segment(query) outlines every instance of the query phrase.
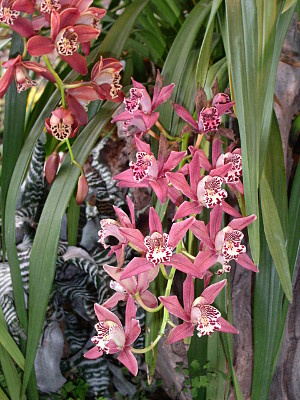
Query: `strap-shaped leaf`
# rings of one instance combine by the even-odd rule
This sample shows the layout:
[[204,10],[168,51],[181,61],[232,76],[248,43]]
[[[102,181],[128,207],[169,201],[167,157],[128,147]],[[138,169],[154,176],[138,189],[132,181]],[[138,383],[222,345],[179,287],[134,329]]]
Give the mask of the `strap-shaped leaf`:
[[6,326],[2,320],[0,320],[0,343],[10,355],[17,364],[23,371],[24,367],[24,357],[21,352],[14,340],[9,333]]

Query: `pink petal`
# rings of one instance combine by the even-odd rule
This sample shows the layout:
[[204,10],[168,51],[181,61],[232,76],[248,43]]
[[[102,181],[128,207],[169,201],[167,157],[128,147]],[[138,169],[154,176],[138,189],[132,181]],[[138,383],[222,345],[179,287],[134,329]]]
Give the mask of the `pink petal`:
[[228,172],[232,167],[232,163],[229,163],[217,168],[210,171],[209,175],[213,177],[215,176],[223,178]]
[[141,327],[140,329],[139,321],[133,318],[130,327],[130,328],[128,331],[128,335],[126,335],[126,344],[129,345],[135,342],[139,336],[141,332]]
[[214,249],[215,248],[214,244],[211,240],[209,234],[208,229],[205,225],[203,221],[195,220],[192,226],[191,225],[191,230],[197,238],[207,245],[210,249]]
[[204,297],[207,303],[208,304],[212,304],[217,296],[226,284],[227,282],[227,280],[225,279],[221,281],[209,286],[202,292],[201,296]]
[[104,308],[110,309],[114,308],[118,303],[118,302],[122,301],[126,301],[128,297],[128,294],[124,293],[122,293],[116,292],[116,293],[112,295],[109,299],[102,304]]
[[136,137],[135,140],[136,145],[138,152],[145,152],[149,154],[152,154],[151,149],[149,144],[144,142]]
[[134,278],[122,279],[120,279],[120,278],[122,271],[123,270],[118,267],[113,267],[106,264],[103,267],[103,268],[107,274],[111,276],[115,281],[121,284],[126,291],[130,294],[135,294],[137,290],[137,286]]
[[178,300],[179,299],[175,296],[160,296],[159,299],[167,310],[172,314],[185,321],[189,321],[190,317],[182,307]]
[[142,89],[146,90],[145,86],[140,83],[136,81],[132,78],[131,79],[132,83],[135,88]]
[[155,193],[161,204],[164,204],[166,201],[168,197],[168,180],[165,178],[158,178],[160,179],[153,180],[149,180],[149,184],[152,189]]
[[223,332],[235,334],[239,334],[239,331],[227,321],[221,317],[216,321],[221,325],[221,327],[220,331]]
[[193,118],[183,106],[171,102],[172,105],[177,115],[183,119],[183,120],[192,125],[194,129],[198,130],[198,128],[197,124]]
[[115,206],[113,206],[115,212],[122,226],[123,227],[128,228],[132,228],[132,225],[130,220],[126,213],[121,209]]
[[59,30],[61,30],[66,27],[69,26],[73,26],[76,22],[78,19],[80,15],[80,11],[76,8],[67,8],[60,13],[60,23]]
[[147,115],[143,114],[141,115],[146,126],[147,130],[148,130],[157,122],[159,117],[159,113],[157,112],[152,112],[151,114]]
[[114,117],[111,121],[111,123],[120,122],[118,121],[132,120],[134,117],[134,115],[129,112],[125,110],[125,111],[118,115]]
[[26,68],[31,70],[42,76],[48,80],[52,82],[56,82],[54,77],[50,71],[45,67],[44,67],[38,63],[29,61],[23,61],[22,63],[25,67]]
[[76,5],[76,6],[81,13],[85,11],[89,8],[93,1],[91,0],[80,0]]
[[144,272],[150,271],[153,267],[153,264],[146,259],[147,258],[139,257],[134,257],[128,264],[124,269],[121,275],[121,279],[125,279],[133,276],[138,275]]
[[191,274],[191,275],[199,278],[202,279],[202,274],[200,274],[198,270],[194,264],[186,257],[183,254],[179,253],[180,254],[175,254],[171,257],[171,261],[170,264],[175,268],[178,270],[187,274]]
[[183,174],[182,174],[178,172],[173,173],[169,171],[166,175],[167,179],[171,182],[173,186],[179,190],[185,195],[189,198],[195,200],[197,199],[196,194],[192,191]]
[[60,55],[60,58],[68,63],[71,67],[73,69],[82,75],[86,75],[88,71],[87,68],[86,58],[82,55],[78,53],[74,52],[71,56],[64,56]]
[[96,39],[99,35],[99,30],[89,26],[83,25],[78,25],[74,26],[74,28],[75,33],[78,35],[78,39],[77,39],[79,43],[85,42],[89,42],[94,39]]
[[197,271],[198,275],[194,275],[200,277],[200,279],[202,279],[205,272],[206,271],[217,262],[218,257],[217,253],[213,250],[208,250],[204,251],[199,251],[194,261],[194,264],[197,269]]
[[237,218],[242,217],[240,213],[234,209],[234,208],[224,201],[223,200],[221,205],[222,209],[225,213]]
[[125,347],[125,349],[121,351],[118,357],[118,360],[135,376],[137,375],[138,371],[138,366],[136,358],[135,358],[130,349],[130,347]]
[[131,200],[129,196],[127,194],[126,199],[130,213],[132,223],[132,227],[135,228],[135,215],[134,204]]
[[86,56],[89,56],[90,52],[90,42],[82,42],[81,45],[81,49],[82,53]]
[[33,3],[29,0],[15,0],[13,3],[12,9],[15,10],[21,11],[29,14],[33,14],[35,9],[35,7]]
[[177,223],[173,223],[169,233],[169,243],[167,244],[173,248],[175,248],[179,242],[183,239],[185,235],[188,230],[192,225],[194,223],[195,219],[194,217],[191,217],[183,221],[181,221]]
[[146,291],[140,294],[140,296],[143,302],[146,306],[151,308],[155,308],[158,306],[158,302],[156,296],[152,294],[149,290],[146,290]]
[[252,215],[245,217],[240,218],[233,220],[229,223],[229,226],[233,229],[241,231],[242,230],[258,218],[255,217],[257,216],[253,214]]
[[212,170],[212,166],[205,155],[204,151],[201,149],[197,149],[192,146],[189,146],[189,149],[192,155],[198,154],[200,159],[200,163],[201,167],[205,169],[205,170],[209,172]]
[[201,170],[200,156],[198,152],[196,152],[192,159],[189,166],[190,178],[191,189],[193,193],[196,193],[197,191],[197,186],[200,180],[200,168]]
[[7,70],[1,78],[0,81],[0,98],[2,98],[8,89],[10,85],[14,78],[14,67],[11,67],[7,69]]
[[171,96],[173,89],[175,85],[173,83],[169,85],[162,88],[157,98],[154,98],[154,95],[153,98],[152,109],[153,111],[160,105],[168,100]]
[[203,207],[196,201],[184,201],[178,208],[178,209],[173,219],[174,220],[183,218],[186,216],[193,214],[200,214],[202,210]]
[[214,106],[217,108],[218,112],[219,115],[225,114],[224,113],[227,111],[236,104],[234,103],[236,102],[230,102],[223,104],[218,104]]
[[34,56],[34,57],[52,53],[52,52],[55,48],[55,46],[53,42],[50,38],[43,36],[35,36],[31,38],[30,38],[27,43],[27,48],[30,55]]
[[168,196],[169,198],[172,202],[174,204],[178,207],[183,202],[183,198],[180,192],[173,186],[168,186]]
[[16,32],[23,37],[29,38],[34,37],[35,33],[32,22],[29,19],[25,18],[19,17],[14,21],[13,25],[10,25],[10,29],[14,30]]
[[234,185],[234,189],[235,187],[243,196],[244,194],[244,189],[243,184],[239,178],[238,182]]
[[99,322],[106,321],[110,321],[115,322],[118,326],[122,327],[122,325],[118,317],[113,313],[104,307],[96,303],[94,306],[94,309]]
[[239,265],[248,270],[250,270],[254,272],[259,272],[258,268],[257,268],[253,262],[246,253],[244,253],[239,255],[236,261]]
[[180,151],[182,152],[176,151],[171,151],[171,152],[167,160],[164,164],[163,169],[164,172],[167,172],[173,170],[180,162],[185,156],[186,155],[186,151]]
[[97,346],[92,347],[89,351],[84,354],[84,357],[88,359],[96,359],[103,355],[103,352],[98,350]]
[[177,326],[171,330],[165,343],[165,345],[171,344],[183,339],[187,337],[193,336],[194,329],[194,325],[190,323],[184,323],[182,324]]
[[190,315],[192,304],[194,300],[194,284],[192,276],[188,274],[183,284],[183,298],[184,308],[187,314]]
[[153,207],[150,207],[149,216],[149,229],[151,234],[154,234],[152,233],[157,232],[161,234],[162,236],[163,232],[162,225],[159,216]]
[[125,336],[127,337],[130,331],[131,327],[132,320],[136,319],[135,318],[137,309],[131,296],[128,299],[126,306],[125,317]]
[[66,93],[65,97],[68,108],[76,119],[78,121],[79,125],[86,125],[88,122],[88,116],[86,112],[84,107],[77,100],[74,96],[71,95]]
[[223,215],[221,206],[217,205],[212,210],[210,214],[210,220],[209,224],[210,232],[210,237],[213,242],[214,242],[217,232],[218,232],[221,230],[222,216]]
[[135,246],[139,249],[146,252],[147,250],[146,246],[144,244],[144,237],[142,233],[137,229],[129,228],[119,228],[120,231],[125,238]]
[[60,20],[60,14],[55,10],[53,10],[51,14],[51,37],[54,42],[60,30],[60,25],[61,27]]
[[221,154],[221,142],[219,138],[214,138],[212,146],[212,162],[213,166],[215,166],[218,158]]

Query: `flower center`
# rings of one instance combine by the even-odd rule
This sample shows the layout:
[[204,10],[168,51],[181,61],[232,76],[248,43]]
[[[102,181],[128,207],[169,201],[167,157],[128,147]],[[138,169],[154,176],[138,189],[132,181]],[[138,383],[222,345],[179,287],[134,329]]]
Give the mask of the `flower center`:
[[113,280],[111,280],[110,283],[110,288],[115,291],[119,293],[126,293],[126,291],[121,284]]
[[58,11],[61,7],[58,0],[42,0],[40,6],[40,12],[45,13],[51,14],[51,13],[53,10]]
[[3,6],[3,3],[1,3],[0,12],[0,21],[4,23],[9,25],[13,25],[13,23],[18,17],[20,15],[20,11],[14,10],[13,10],[9,7],[7,7]]
[[155,232],[150,236],[145,236],[144,243],[148,251],[146,255],[147,260],[153,263],[155,266],[161,263],[165,263],[170,261],[172,254],[172,248],[168,244],[169,239],[169,235],[165,233],[162,236],[159,232]]
[[224,157],[224,164],[226,164],[231,162],[233,164],[232,167],[228,173],[224,176],[224,180],[228,183],[237,183],[239,180],[239,178],[242,174],[242,157],[238,154],[233,154],[229,153],[231,154],[225,154]]
[[121,348],[124,344],[125,340],[124,335],[120,327],[115,323],[111,321],[105,321],[96,323],[95,328],[97,332],[97,336],[95,336],[90,340],[96,345],[99,350],[109,354],[109,350],[108,343],[112,340],[117,346]]
[[24,91],[33,86],[37,86],[37,82],[35,80],[31,79],[27,73],[25,68],[21,65],[17,65],[15,69],[15,80],[16,86],[18,93],[20,93]]
[[130,97],[129,99],[125,98],[124,97],[125,109],[126,110],[132,114],[139,109],[140,102],[142,97],[142,95],[141,91],[135,88],[131,88],[130,91]]
[[50,124],[51,126],[51,130],[52,134],[56,139],[60,140],[64,140],[70,136],[72,131],[72,125],[68,124],[65,124],[61,119],[59,123],[57,124]]
[[215,331],[216,331],[220,330],[221,326],[217,321],[221,316],[221,314],[217,309],[210,305],[202,305],[198,307],[200,312],[199,315],[197,325],[197,331],[198,331],[197,335],[200,337],[204,335],[212,336],[210,335]]
[[118,94],[122,87],[121,83],[120,85],[119,83],[121,79],[121,75],[117,72],[116,71],[113,75],[111,86],[110,93],[111,98],[113,99],[119,96],[118,95]]
[[100,221],[100,224],[101,228],[98,232],[99,240],[98,242],[102,244],[105,249],[109,247],[109,246],[110,245],[106,244],[105,239],[110,236],[112,236],[118,239],[119,243],[125,243],[126,239],[120,234],[119,229],[120,224],[116,221],[112,219],[104,219]]
[[203,108],[201,112],[200,113],[200,120],[202,123],[204,132],[215,131],[217,130],[221,122],[221,119],[218,112],[216,107],[211,107],[209,108]]
[[158,173],[158,170],[157,163],[154,156],[145,152],[137,152],[136,157],[137,161],[136,163],[132,162],[129,163],[130,168],[132,169],[134,180],[138,182],[142,181],[145,178],[156,178]]
[[246,248],[245,246],[241,244],[241,239],[242,240],[244,236],[243,233],[237,230],[232,230],[224,234],[224,240],[222,248],[222,253],[225,263],[227,263],[232,260],[236,260],[240,254],[244,253],[246,252]]
[[73,28],[66,28],[64,31],[60,32],[56,40],[56,44],[57,48],[59,54],[66,56],[70,56],[75,52],[77,51],[79,46],[77,41],[78,35],[75,33]]
[[201,180],[198,185],[197,189],[197,193],[198,201],[207,208],[211,208],[222,203],[222,200],[227,197],[227,192],[221,187],[223,182],[223,178],[207,176]]

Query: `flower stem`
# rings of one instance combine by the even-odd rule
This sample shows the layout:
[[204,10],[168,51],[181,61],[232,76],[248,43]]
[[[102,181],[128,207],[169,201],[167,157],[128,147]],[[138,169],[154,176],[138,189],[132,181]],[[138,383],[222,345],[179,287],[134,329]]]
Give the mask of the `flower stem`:
[[162,273],[162,274],[165,278],[166,279],[168,280],[169,279],[169,275],[167,273],[164,265],[162,264],[160,264],[160,269]]
[[195,260],[195,257],[190,254],[186,251],[183,250],[180,252],[191,260],[193,260],[191,261]]
[[150,128],[148,131],[149,135],[156,139],[157,140],[159,140],[159,138]]
[[135,296],[135,298],[138,303],[141,307],[147,311],[152,313],[157,312],[162,309],[163,305],[162,303],[158,306],[154,308],[153,308],[146,306],[139,294],[138,292]]
[[172,141],[176,141],[181,142],[182,140],[182,138],[178,137],[172,136],[169,134],[167,132],[163,127],[159,121],[158,120],[155,124],[156,126],[164,136],[168,139]]
[[195,147],[196,148],[198,149],[200,146],[203,136],[203,134],[198,134],[196,142]]

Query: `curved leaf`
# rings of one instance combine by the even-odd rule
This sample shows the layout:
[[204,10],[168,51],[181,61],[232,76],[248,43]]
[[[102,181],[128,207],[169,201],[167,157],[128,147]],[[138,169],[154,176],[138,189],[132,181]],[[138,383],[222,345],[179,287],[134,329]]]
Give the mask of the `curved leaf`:
[[9,333],[6,326],[3,322],[4,321],[0,320],[0,343],[5,349],[21,369],[24,370],[24,357],[21,352],[14,340]]

